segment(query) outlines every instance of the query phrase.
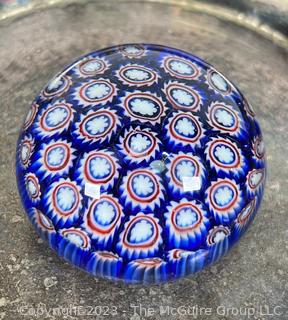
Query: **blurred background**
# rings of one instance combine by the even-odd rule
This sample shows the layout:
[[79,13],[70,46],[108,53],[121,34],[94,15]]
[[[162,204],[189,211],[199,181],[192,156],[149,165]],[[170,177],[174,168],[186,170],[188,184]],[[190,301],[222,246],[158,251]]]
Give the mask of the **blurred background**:
[[[87,315],[88,307],[101,307],[97,319],[207,319],[219,320],[260,319],[288,319],[288,238],[287,219],[288,197],[288,7],[288,0],[201,0],[89,0],[78,1],[68,0],[0,0],[0,214],[0,319],[88,319],[96,317]],[[95,278],[64,262],[37,237],[22,208],[16,186],[14,170],[14,157],[19,128],[32,100],[53,75],[81,55],[112,45],[133,42],[143,42],[167,45],[188,51],[211,63],[238,86],[253,106],[262,129],[266,146],[268,165],[268,178],[261,208],[254,222],[240,242],[219,262],[196,275],[174,282],[151,287],[126,285]],[[212,309],[212,315],[189,314],[187,310],[195,306]],[[150,316],[132,308],[133,305],[155,309],[155,314]],[[177,309],[173,316],[159,313],[159,306]],[[77,316],[70,307],[85,308],[86,313]],[[235,308],[235,315],[228,312],[229,308]],[[109,308],[109,316],[105,315],[105,306]],[[247,308],[251,308],[252,315],[247,315]],[[241,308],[246,314],[239,315]],[[177,308],[187,306],[182,311]]]
[[[228,8],[235,9],[248,16],[255,19],[256,18],[260,24],[263,23],[270,25],[287,35],[288,31],[288,0],[233,0],[235,1],[227,0],[204,0],[200,1],[170,0],[159,0],[154,1],[148,0],[148,2],[170,3],[176,4],[178,3],[182,5],[188,4],[192,2],[198,2],[204,4],[212,4]],[[2,10],[1,14],[2,18],[15,14],[36,8],[46,7],[60,3],[67,3],[80,2],[82,1],[52,0],[0,0],[0,10]]]

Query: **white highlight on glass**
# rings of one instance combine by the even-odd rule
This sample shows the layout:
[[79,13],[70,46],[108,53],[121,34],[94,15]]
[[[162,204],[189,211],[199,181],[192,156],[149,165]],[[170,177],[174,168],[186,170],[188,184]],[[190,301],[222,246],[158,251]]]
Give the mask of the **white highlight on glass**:
[[197,191],[201,189],[201,178],[198,176],[196,176],[190,177],[185,176],[183,177],[182,178],[184,192],[195,191]]
[[85,183],[85,189],[84,191],[85,195],[95,199],[100,199],[100,194],[101,196],[100,190],[100,186],[99,184]]

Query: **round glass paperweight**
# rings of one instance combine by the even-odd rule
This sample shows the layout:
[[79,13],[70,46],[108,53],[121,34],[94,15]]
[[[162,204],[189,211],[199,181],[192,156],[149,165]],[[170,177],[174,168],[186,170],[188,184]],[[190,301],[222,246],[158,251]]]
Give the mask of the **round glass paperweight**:
[[30,220],[38,233],[58,254],[75,265],[95,275],[137,283],[155,283],[189,275],[216,261],[238,241],[254,218],[262,199],[266,172],[263,138],[252,107],[234,84],[213,67],[194,55],[177,49],[152,44],[127,44],[96,51],[82,57],[62,71],[51,80],[34,100],[25,120],[18,140],[16,160],[17,183],[22,202]]

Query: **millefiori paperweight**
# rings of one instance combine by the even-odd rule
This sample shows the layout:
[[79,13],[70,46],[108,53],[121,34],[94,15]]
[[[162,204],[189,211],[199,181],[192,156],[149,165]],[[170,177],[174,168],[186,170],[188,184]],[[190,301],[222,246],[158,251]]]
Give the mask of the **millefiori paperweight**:
[[196,56],[176,49],[156,45],[131,44],[113,47],[88,54],[67,67],[50,81],[35,99],[24,121],[17,146],[16,167],[19,192],[26,212],[37,232],[61,256],[75,265],[95,275],[113,279],[121,279],[127,282],[154,283],[182,277],[196,272],[219,259],[238,241],[254,218],[262,198],[266,172],[263,138],[252,107],[238,89],[217,70]]

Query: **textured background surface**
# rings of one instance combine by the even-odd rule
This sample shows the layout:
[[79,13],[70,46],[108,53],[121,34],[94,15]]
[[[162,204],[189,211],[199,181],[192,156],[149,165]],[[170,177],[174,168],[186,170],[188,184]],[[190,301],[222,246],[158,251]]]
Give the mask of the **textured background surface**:
[[[93,3],[73,5],[63,8],[52,8],[13,19],[0,22],[0,141],[0,312],[0,319],[62,319],[60,307],[68,319],[93,319],[88,315],[76,316],[71,307],[84,306],[101,306],[99,319],[168,319],[168,314],[160,314],[160,306],[175,308],[185,305],[171,319],[193,319],[192,308],[189,315],[181,314],[194,306],[212,308],[213,316],[198,316],[197,319],[248,319],[248,316],[221,315],[216,312],[217,307],[237,308],[247,312],[252,307],[255,313],[250,319],[286,319],[288,315],[288,239],[287,216],[288,199],[287,195],[288,181],[288,51],[275,46],[271,42],[248,30],[205,14],[195,13],[176,6],[166,6],[161,4],[109,1],[105,3],[97,1]],[[19,127],[32,99],[50,78],[67,63],[84,53],[114,44],[128,42],[146,42],[164,44],[190,51],[213,64],[239,86],[253,105],[262,128],[266,144],[269,174],[264,199],[260,211],[253,224],[241,241],[228,255],[215,265],[196,275],[176,282],[150,287],[125,285],[95,278],[69,265],[59,258],[37,237],[24,213],[17,193],[14,172],[14,153]],[[153,308],[155,315],[148,317],[133,314],[132,305]],[[265,315],[265,305],[270,307],[270,314],[275,309],[279,316]],[[106,315],[115,311],[119,314],[114,316]]]

